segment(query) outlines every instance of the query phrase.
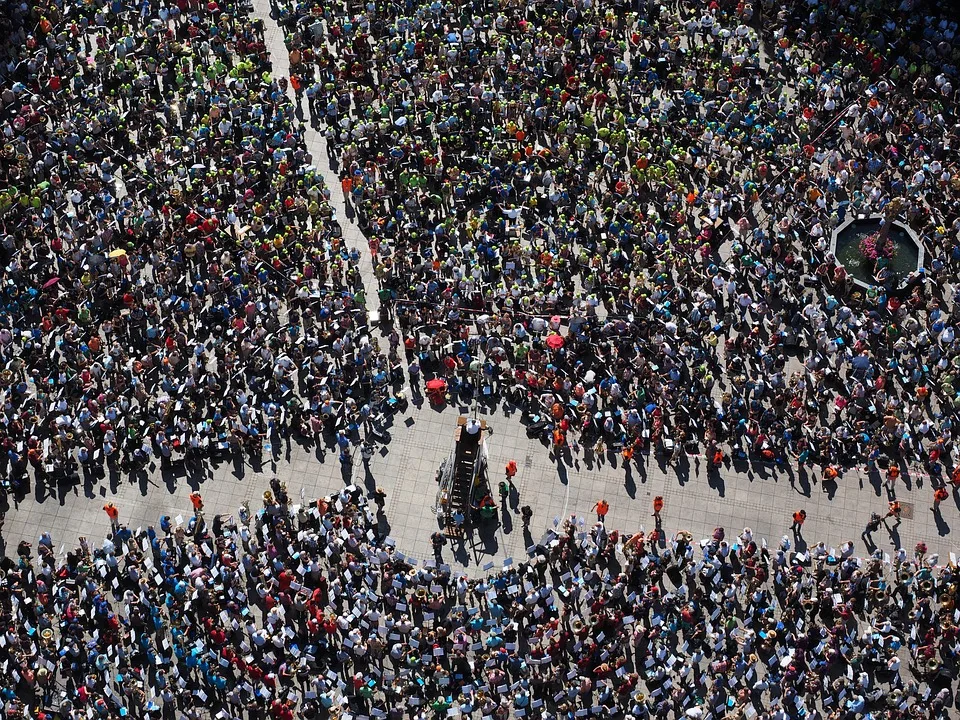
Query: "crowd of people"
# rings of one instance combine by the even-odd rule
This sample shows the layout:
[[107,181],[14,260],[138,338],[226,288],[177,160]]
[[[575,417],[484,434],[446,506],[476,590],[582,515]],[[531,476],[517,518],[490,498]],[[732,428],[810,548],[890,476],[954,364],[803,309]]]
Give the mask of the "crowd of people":
[[[465,6],[439,3],[331,6],[272,4],[289,46],[290,79],[274,75],[260,20],[245,5],[142,2],[137,10],[103,3],[11,5],[5,15],[2,174],[4,282],[0,329],[4,487],[18,493],[32,466],[39,481],[74,479],[80,467],[91,473],[247,450],[256,458],[286,432],[339,449],[344,462],[407,381],[414,393],[429,379],[442,379],[443,394],[508,399],[530,411],[532,429],[562,451],[621,452],[628,460],[646,449],[705,454],[714,466],[739,459],[818,466],[829,484],[856,460],[880,470],[922,463],[938,491],[959,478],[952,459],[960,350],[951,275],[958,267],[954,23],[939,5],[911,0],[870,13],[848,4],[716,2],[701,12],[682,3],[477,3]],[[832,229],[853,213],[883,216],[873,283],[857,286],[829,244]],[[378,287],[364,289],[358,248],[348,248],[317,161],[338,166],[345,203],[367,237]],[[923,247],[922,266],[905,272],[882,256],[894,221],[912,228]],[[304,143],[304,115],[326,134],[328,159],[312,158]],[[372,331],[367,320],[378,302],[387,332]]]
[[[340,173],[344,194],[370,244],[384,314],[395,317],[413,376],[443,375],[454,393],[506,395],[547,417],[546,434],[555,445],[634,452],[663,444],[676,462],[684,449],[723,463],[738,457],[819,467],[828,483],[867,459],[872,469],[921,464],[939,488],[950,479],[960,358],[951,278],[960,266],[956,117],[957,25],[942,2],[712,2],[707,6],[654,2],[346,3],[345,7],[276,1],[272,6],[286,37],[292,75]],[[842,261],[830,247],[833,230],[853,216],[879,216],[882,241]],[[875,252],[896,222],[912,229],[924,249],[922,264],[906,268]],[[854,284],[855,265],[866,267],[868,283]]]
[[0,156],[0,237],[4,259],[0,339],[4,489],[23,493],[32,466],[39,483],[76,480],[80,472],[134,471],[151,462],[193,462],[208,454],[250,452],[254,459],[289,430],[333,446],[334,435],[347,454],[358,429],[383,403],[392,367],[369,333],[357,250],[346,248],[324,179],[307,149],[286,78],[275,77],[264,43],[263,23],[239,3],[140,3],[133,9],[106,2],[4,3],[2,152]]
[[795,552],[786,536],[772,549],[746,529],[728,538],[721,527],[701,541],[685,531],[622,534],[573,515],[540,540],[530,558],[482,578],[467,578],[438,559],[420,564],[403,554],[382,531],[382,497],[374,506],[356,485],[312,502],[293,503],[276,480],[261,509],[207,518],[201,508],[185,523],[161,517],[160,526],[134,532],[119,523],[102,545],[85,539],[65,556],[49,533],[0,562],[0,658],[5,718],[275,718],[569,718],[738,718],[752,719],[952,718],[958,646],[958,569],[924,550],[856,559],[853,542]]
[[[0,319],[0,469],[5,491],[92,474],[248,451],[255,462],[283,433],[337,449],[346,463],[356,442],[371,437],[405,384],[437,401],[474,396],[517,403],[556,452],[621,453],[628,462],[645,450],[705,453],[715,467],[732,459],[817,466],[830,484],[856,460],[883,474],[892,498],[889,518],[872,517],[864,537],[898,516],[897,479],[916,462],[933,478],[935,509],[960,479],[953,453],[960,343],[952,278],[960,267],[956,23],[944,1],[780,2],[535,1],[271,3],[289,49],[290,76],[277,75],[264,40],[264,24],[243,1],[4,0],[0,14],[0,251],[3,261]],[[736,538],[666,534],[661,521],[647,536],[605,527],[606,501],[595,524],[574,515],[542,537],[529,559],[471,580],[438,559],[418,564],[384,534],[383,497],[352,486],[310,503],[294,504],[275,480],[260,509],[207,517],[197,491],[192,518],[132,532],[109,501],[111,535],[61,554],[49,533],[0,560],[0,690],[7,718],[419,718],[455,716],[506,718],[948,718],[953,711],[960,615],[956,565],[917,548],[858,559],[853,541],[796,550],[786,536],[772,549],[746,529]],[[870,283],[854,284],[855,267],[830,249],[833,230],[852,215],[882,216],[882,229],[861,245]],[[903,269],[885,248],[893,221],[912,229],[924,250],[916,267]],[[332,193],[342,194],[369,247],[346,246]],[[305,142],[306,121],[324,131],[328,158],[313,158]],[[371,254],[377,287],[364,287],[361,252]],[[325,187],[320,162],[337,166],[341,187]]]

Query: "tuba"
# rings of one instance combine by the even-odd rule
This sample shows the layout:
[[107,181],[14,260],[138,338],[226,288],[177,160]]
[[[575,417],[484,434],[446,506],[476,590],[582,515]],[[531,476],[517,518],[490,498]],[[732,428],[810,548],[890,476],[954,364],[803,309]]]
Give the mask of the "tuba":
[[955,607],[956,603],[957,586],[955,583],[951,583],[937,598],[942,610],[952,611]]

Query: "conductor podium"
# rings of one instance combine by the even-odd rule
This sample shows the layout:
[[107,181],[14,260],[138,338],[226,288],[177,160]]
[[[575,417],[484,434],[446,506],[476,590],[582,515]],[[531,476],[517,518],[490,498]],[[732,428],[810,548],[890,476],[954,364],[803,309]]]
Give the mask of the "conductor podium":
[[439,480],[438,505],[443,517],[445,534],[458,537],[463,535],[465,525],[470,522],[473,510],[477,510],[483,516],[484,507],[473,502],[477,495],[488,496],[486,478],[487,452],[484,436],[487,426],[485,421],[459,416],[454,434],[455,444],[454,450],[441,467]]

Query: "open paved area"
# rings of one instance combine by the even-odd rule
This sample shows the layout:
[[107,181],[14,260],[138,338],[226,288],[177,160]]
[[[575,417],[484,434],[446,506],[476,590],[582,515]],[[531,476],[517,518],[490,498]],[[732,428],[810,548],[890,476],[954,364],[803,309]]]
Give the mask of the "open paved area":
[[[619,454],[598,465],[579,451],[557,463],[546,446],[527,437],[518,415],[502,405],[476,409],[494,431],[487,439],[493,482],[499,481],[505,462],[515,458],[519,468],[515,481],[520,499],[512,498],[499,527],[479,534],[462,548],[448,548],[444,554],[474,572],[491,562],[499,566],[506,557],[523,558],[527,547],[556,520],[574,514],[592,520],[594,504],[602,497],[611,505],[606,525],[628,531],[652,528],[652,497],[664,496],[664,527],[669,532],[688,530],[697,538],[710,536],[717,525],[734,532],[748,526],[772,545],[788,532],[793,511],[802,507],[808,513],[803,535],[837,545],[852,539],[865,551],[860,535],[872,512],[886,513],[887,493],[862,474],[844,474],[836,489],[825,493],[812,470],[728,467],[708,479],[704,459],[683,457],[680,467],[670,467],[660,458],[645,456],[625,468]],[[470,414],[475,408],[448,407],[440,412],[426,403],[395,416],[391,442],[370,460],[367,468],[357,452],[348,478],[331,448],[321,453],[294,443],[277,449],[277,459],[253,468],[248,462],[226,462],[193,476],[180,469],[161,474],[158,468],[129,478],[116,475],[93,485],[66,490],[59,498],[37,491],[8,513],[3,535],[9,548],[22,538],[34,540],[42,528],[51,532],[57,543],[70,547],[78,536],[102,537],[110,527],[101,506],[110,498],[118,505],[121,521],[133,528],[157,525],[160,515],[190,517],[189,492],[201,490],[208,514],[234,514],[245,500],[255,509],[272,476],[285,481],[292,497],[312,498],[336,492],[348,481],[387,493],[386,514],[392,536],[403,553],[422,561],[432,557],[430,535],[436,531],[437,470],[453,449],[453,434],[459,412]],[[897,543],[909,549],[923,539],[932,552],[948,553],[954,549],[952,530],[960,523],[960,507],[953,498],[943,504],[943,519],[936,521],[930,509],[930,484],[920,474],[906,476],[897,494],[909,509],[901,525],[889,536],[882,527],[874,536],[878,546],[890,553]],[[518,507],[527,504],[535,510],[529,536],[522,531]]]

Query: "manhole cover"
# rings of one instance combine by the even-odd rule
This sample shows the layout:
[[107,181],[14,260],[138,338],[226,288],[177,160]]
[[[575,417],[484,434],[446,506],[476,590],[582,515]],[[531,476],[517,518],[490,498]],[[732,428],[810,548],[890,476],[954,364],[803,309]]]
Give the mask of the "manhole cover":
[[528,469],[533,467],[534,463],[533,457],[530,455],[526,455],[524,461],[524,467]]
[[915,506],[913,503],[901,501],[901,516],[903,519],[907,519],[911,520],[914,519]]

